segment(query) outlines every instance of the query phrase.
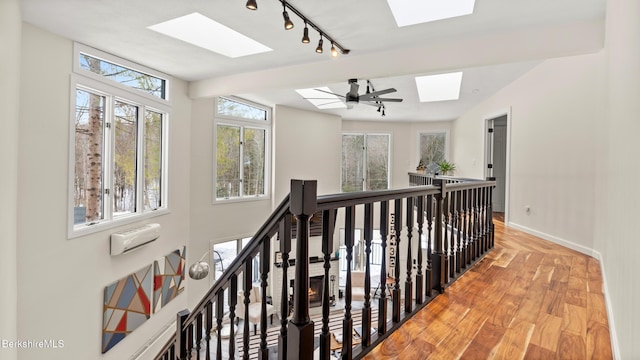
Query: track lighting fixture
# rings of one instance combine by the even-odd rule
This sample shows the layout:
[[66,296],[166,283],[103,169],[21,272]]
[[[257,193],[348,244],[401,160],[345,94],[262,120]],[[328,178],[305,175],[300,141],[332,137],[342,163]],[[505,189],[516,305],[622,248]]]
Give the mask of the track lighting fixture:
[[334,43],[332,41],[331,51],[331,55],[334,59],[335,58],[338,56],[338,52],[336,48],[335,47]]
[[320,53],[319,54],[323,53],[323,43],[322,34],[320,34],[320,39],[316,48],[316,53]]
[[[321,37],[316,50],[317,53],[323,53],[322,45],[323,43],[323,37],[332,43],[331,50],[331,57],[337,57],[340,53],[345,54],[349,54],[350,50],[346,48],[329,36],[319,27],[288,2],[285,0],[279,0],[283,6],[283,12],[284,26],[285,30],[293,29],[294,25],[289,16],[288,10],[292,12],[305,22],[305,26],[303,32],[302,43],[309,43],[310,39],[308,34],[309,30],[308,27],[311,27],[319,33]],[[257,10],[257,0],[248,0],[246,3],[246,7],[251,10]]]
[[284,26],[285,30],[289,30],[293,28],[294,26],[293,22],[290,20],[287,10],[286,12],[286,7],[284,1],[283,4],[283,12]]
[[310,42],[309,33],[307,25],[307,23],[305,20],[305,26],[303,32],[302,43],[304,43],[306,44]]
[[251,10],[257,10],[257,4],[255,0],[248,0],[246,4],[246,7]]

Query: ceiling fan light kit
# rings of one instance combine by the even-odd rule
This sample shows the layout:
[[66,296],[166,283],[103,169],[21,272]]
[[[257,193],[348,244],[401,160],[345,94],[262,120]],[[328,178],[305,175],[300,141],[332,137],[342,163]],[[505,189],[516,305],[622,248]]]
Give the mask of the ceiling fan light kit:
[[[283,6],[283,12],[284,26],[285,30],[289,30],[294,27],[294,23],[290,18],[287,9],[292,12],[305,22],[305,27],[303,31],[302,43],[309,43],[310,41],[308,33],[309,32],[308,27],[309,26],[316,30],[320,36],[320,40],[315,50],[318,53],[323,53],[322,45],[323,41],[323,37],[330,41],[332,45],[331,50],[331,55],[334,59],[341,53],[345,55],[350,53],[350,49],[348,49],[343,46],[337,41],[330,36],[323,30],[309,19],[297,9],[285,0],[279,0]],[[247,0],[246,5],[247,9],[252,10],[257,10],[257,0]]]

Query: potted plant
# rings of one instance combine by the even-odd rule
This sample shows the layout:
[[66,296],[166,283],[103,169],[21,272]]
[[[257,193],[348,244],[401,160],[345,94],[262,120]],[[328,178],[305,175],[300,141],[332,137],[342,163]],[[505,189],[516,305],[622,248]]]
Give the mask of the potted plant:
[[439,166],[441,174],[444,175],[448,175],[449,172],[453,173],[455,171],[456,167],[454,163],[448,162],[447,160],[443,160],[437,163],[438,167]]
[[420,159],[419,163],[416,169],[417,172],[420,173],[424,173],[426,168],[422,159]]

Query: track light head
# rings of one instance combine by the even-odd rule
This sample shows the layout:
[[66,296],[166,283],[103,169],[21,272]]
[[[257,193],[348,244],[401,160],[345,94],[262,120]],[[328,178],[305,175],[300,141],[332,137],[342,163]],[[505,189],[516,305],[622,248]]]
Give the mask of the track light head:
[[323,40],[321,35],[320,41],[319,39],[318,46],[316,48],[316,52],[320,54],[323,53]]
[[305,22],[305,27],[303,31],[302,43],[304,43],[306,44],[310,42],[309,33],[309,32],[306,21]]
[[257,2],[254,0],[248,0],[246,4],[246,7],[251,10],[257,10],[258,6],[257,7]]
[[334,44],[332,42],[331,51],[331,55],[334,59],[335,58],[338,56],[338,53],[337,49],[336,49]]
[[286,12],[286,7],[284,7],[283,16],[284,22],[284,26],[285,30],[289,30],[293,28],[294,26],[293,22],[291,21],[287,11]]

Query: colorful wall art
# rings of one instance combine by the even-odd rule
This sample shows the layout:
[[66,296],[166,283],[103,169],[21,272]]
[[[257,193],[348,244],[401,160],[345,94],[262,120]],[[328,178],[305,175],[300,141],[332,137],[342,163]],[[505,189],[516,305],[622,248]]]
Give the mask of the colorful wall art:
[[178,249],[174,251],[162,258],[154,262],[154,278],[153,305],[154,313],[156,313],[164,306],[177,296],[184,290],[185,270],[186,247],[183,247],[182,252]]
[[102,353],[106,352],[114,346],[140,325],[150,318],[151,311],[152,275],[152,266],[148,265],[142,269],[130,275],[115,282],[104,289],[104,303],[102,341]]

